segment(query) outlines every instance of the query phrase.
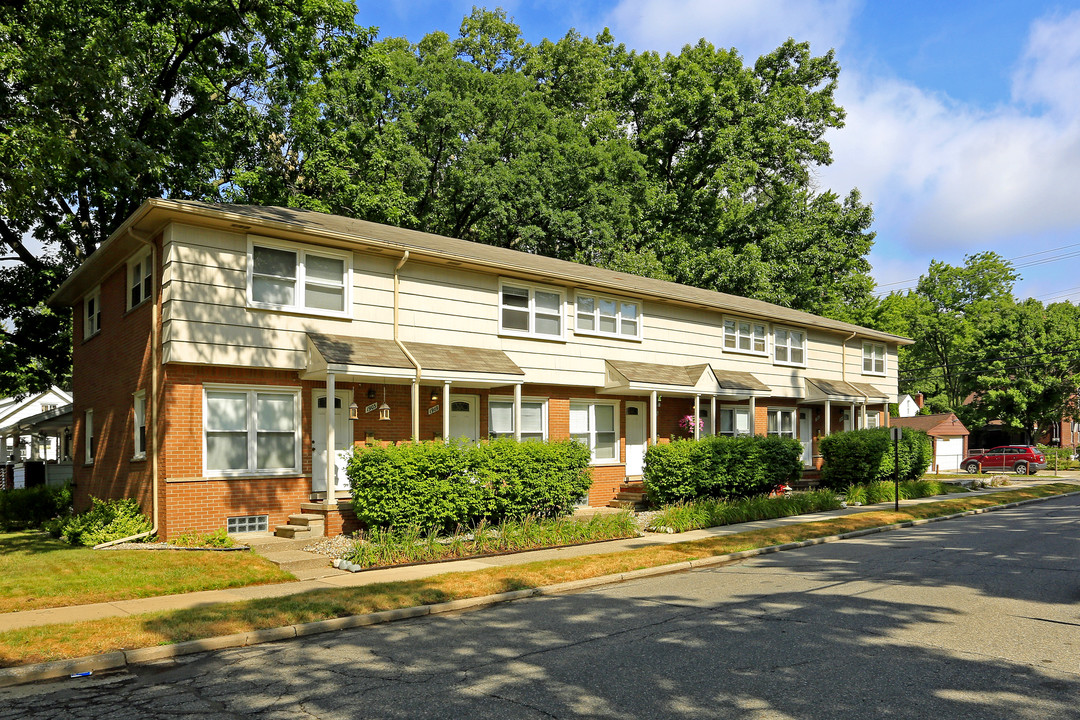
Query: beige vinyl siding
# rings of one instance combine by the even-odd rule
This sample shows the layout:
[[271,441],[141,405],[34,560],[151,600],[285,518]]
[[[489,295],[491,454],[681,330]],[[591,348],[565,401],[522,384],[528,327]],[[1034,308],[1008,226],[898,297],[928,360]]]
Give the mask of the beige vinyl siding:
[[[401,340],[504,350],[526,373],[526,382],[591,387],[604,385],[605,360],[687,365],[710,363],[718,370],[750,371],[773,389],[776,396],[797,398],[803,394],[805,376],[841,380],[842,335],[807,328],[807,367],[801,368],[773,364],[770,323],[769,354],[763,357],[722,351],[724,312],[638,299],[631,292],[622,296],[641,305],[642,340],[574,334],[573,287],[564,288],[565,341],[499,336],[499,275],[454,267],[409,261],[400,271],[400,332]],[[306,332],[385,338],[393,336],[393,268],[399,257],[352,253],[352,317],[348,319],[247,308],[247,235],[174,224],[167,229],[163,273],[163,337],[165,361],[301,369],[306,365]],[[862,375],[861,338],[848,340],[846,380],[896,388],[896,349],[889,346],[886,377]]]

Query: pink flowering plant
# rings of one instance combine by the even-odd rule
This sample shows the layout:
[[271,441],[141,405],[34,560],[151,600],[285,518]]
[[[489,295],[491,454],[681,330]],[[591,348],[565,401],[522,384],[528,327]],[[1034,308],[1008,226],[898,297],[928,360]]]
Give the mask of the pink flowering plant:
[[[695,423],[695,416],[692,414],[688,414],[680,419],[678,422],[679,427],[686,431],[688,434],[693,435]],[[704,431],[704,421],[700,418],[696,418],[696,422],[698,431]]]

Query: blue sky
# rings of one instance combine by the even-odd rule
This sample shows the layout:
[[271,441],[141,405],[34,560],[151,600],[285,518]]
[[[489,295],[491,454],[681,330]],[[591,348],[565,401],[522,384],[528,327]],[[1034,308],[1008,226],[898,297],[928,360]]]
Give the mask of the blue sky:
[[[1080,0],[1066,2],[969,0],[896,2],[848,0],[521,0],[501,3],[531,42],[563,36],[570,27],[590,36],[609,26],[617,41],[639,50],[674,51],[703,37],[716,46],[736,47],[748,63],[789,37],[809,41],[816,53],[835,47],[842,68],[838,100],[848,110],[847,127],[830,135],[835,163],[817,172],[819,183],[842,194],[856,186],[874,207],[877,242],[870,258],[882,290],[910,286],[934,258],[958,265],[967,254],[990,249],[1015,260],[1023,278],[1016,289],[1020,297],[1080,301]],[[380,36],[404,36],[414,41],[437,29],[456,36],[461,20],[477,2],[452,0],[388,0],[378,3],[358,1],[358,22],[380,27]]]

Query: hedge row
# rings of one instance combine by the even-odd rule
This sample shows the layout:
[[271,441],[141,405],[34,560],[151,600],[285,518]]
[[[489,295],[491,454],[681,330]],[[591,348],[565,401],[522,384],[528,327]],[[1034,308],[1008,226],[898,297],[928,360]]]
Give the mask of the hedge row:
[[802,469],[802,445],[797,440],[770,436],[751,436],[737,437],[716,436],[698,440],[678,440],[649,447],[646,454],[643,480],[652,501],[662,504],[683,502],[705,497],[724,498],[739,498],[765,494],[777,486],[798,480]]
[[72,495],[70,485],[55,487],[40,485],[32,487],[0,491],[0,529],[9,530],[40,527],[44,522],[58,516],[71,513]]
[[[824,462],[821,472],[821,485],[835,490],[842,489],[853,483],[865,483],[894,479],[894,446],[890,438],[890,428],[873,428],[836,433],[822,438],[819,446]],[[922,477],[932,461],[932,447],[930,437],[923,431],[904,427],[899,447],[900,480],[915,480]]]
[[575,441],[545,442],[500,439],[474,445],[434,442],[382,447],[355,447],[347,469],[352,492],[353,509],[358,519],[368,527],[417,527],[450,530],[459,525],[471,525],[482,519],[496,523],[508,518],[522,518],[526,516],[557,517],[571,513],[576,500],[588,492],[591,483],[589,448]]

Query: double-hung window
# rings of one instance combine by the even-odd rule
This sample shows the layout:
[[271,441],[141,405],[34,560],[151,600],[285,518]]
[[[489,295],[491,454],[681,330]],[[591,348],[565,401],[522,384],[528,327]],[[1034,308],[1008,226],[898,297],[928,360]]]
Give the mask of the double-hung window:
[[773,337],[774,341],[773,345],[774,359],[775,364],[798,366],[802,367],[806,365],[806,336],[804,331],[786,328],[774,327]]
[[84,340],[98,333],[101,328],[101,315],[100,286],[94,288],[94,290],[84,298],[84,329],[83,336]]
[[500,285],[500,333],[514,335],[559,339],[563,338],[563,316],[564,294],[559,289],[536,287],[510,282],[505,282]]
[[[547,433],[547,424],[546,401],[539,399],[521,399],[521,440],[545,440]],[[514,405],[512,400],[490,398],[489,403],[489,435],[494,438],[514,438]]]
[[134,308],[151,297],[153,272],[152,267],[152,254],[148,249],[128,264],[128,309]]
[[94,462],[95,450],[95,442],[93,416],[93,409],[85,410],[84,419],[84,446],[85,464],[91,464]]
[[613,463],[619,461],[618,427],[617,420],[617,403],[589,402],[570,402],[569,413],[570,437],[587,445],[590,449],[593,462],[604,463]]
[[790,438],[796,438],[795,423],[795,411],[792,409],[769,409],[767,416],[767,431],[769,436],[776,436]]
[[766,338],[767,332],[765,324],[746,320],[724,318],[724,349],[729,351],[740,352],[762,355],[766,355]]
[[205,468],[208,474],[277,473],[298,472],[300,464],[299,419],[299,390],[263,388],[254,389],[212,388],[205,389],[204,419],[205,451]]
[[867,342],[863,344],[863,374],[885,375],[886,370],[886,349],[884,344]]
[[351,267],[348,254],[293,246],[281,246],[252,242],[249,257],[249,302],[251,306],[332,315],[347,315]]
[[749,408],[721,408],[718,410],[719,418],[719,423],[718,434],[726,436],[732,436],[751,435],[752,433]]
[[134,459],[145,459],[146,455],[146,396],[145,391],[137,391],[133,397],[133,435]]
[[607,297],[577,292],[575,299],[576,318],[575,332],[579,334],[591,334],[628,339],[641,339],[641,323],[640,302]]

